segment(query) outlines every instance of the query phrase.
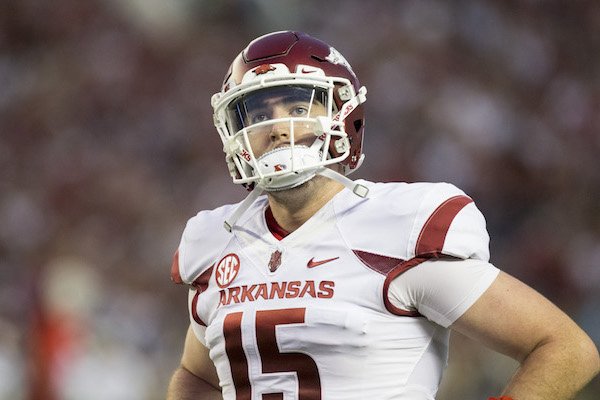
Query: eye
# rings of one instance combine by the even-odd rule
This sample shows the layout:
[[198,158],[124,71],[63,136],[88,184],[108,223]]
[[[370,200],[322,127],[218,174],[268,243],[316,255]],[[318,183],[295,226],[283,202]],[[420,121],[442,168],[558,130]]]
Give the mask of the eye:
[[296,106],[292,108],[290,114],[293,117],[302,117],[307,116],[309,111],[307,106]]
[[257,113],[250,116],[250,123],[253,124],[254,124],[265,121],[269,119],[269,116],[265,113]]

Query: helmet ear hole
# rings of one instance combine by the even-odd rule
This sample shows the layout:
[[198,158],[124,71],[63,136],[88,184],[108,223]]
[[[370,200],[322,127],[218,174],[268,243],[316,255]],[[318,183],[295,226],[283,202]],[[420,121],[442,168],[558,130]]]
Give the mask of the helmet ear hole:
[[360,119],[353,121],[354,129],[357,131],[355,132],[360,132],[360,131],[363,126],[363,121]]

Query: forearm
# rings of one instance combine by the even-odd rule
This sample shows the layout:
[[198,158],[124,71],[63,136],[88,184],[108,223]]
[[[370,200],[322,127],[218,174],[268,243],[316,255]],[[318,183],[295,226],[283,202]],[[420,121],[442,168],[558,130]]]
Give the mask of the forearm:
[[190,372],[186,369],[180,366],[174,373],[171,379],[167,392],[167,400],[222,400],[222,395],[220,391],[205,381]]
[[540,345],[525,358],[517,371],[510,381],[503,393],[517,400],[563,400],[572,399],[598,372],[598,353],[594,344],[587,337],[568,341],[555,341]]

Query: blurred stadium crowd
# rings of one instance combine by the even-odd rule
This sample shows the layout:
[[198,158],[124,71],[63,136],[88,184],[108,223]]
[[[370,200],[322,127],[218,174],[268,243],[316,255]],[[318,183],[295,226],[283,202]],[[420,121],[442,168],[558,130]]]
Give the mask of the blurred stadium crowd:
[[[218,90],[229,63],[251,38],[271,31],[291,28],[305,31],[336,46],[350,62],[368,90],[365,164],[356,176],[373,180],[450,181],[473,197],[488,219],[493,263],[529,283],[564,309],[600,344],[600,46],[600,3],[595,1],[377,1],[141,0],[22,0],[0,2],[0,399],[56,400],[69,399],[163,399],[169,375],[178,362],[187,322],[185,289],[169,282],[170,262],[186,220],[199,210],[242,199],[246,192],[230,183],[211,113],[210,96]],[[482,399],[498,392],[516,364],[457,336],[439,399]],[[595,380],[578,399],[599,399],[600,384]]]

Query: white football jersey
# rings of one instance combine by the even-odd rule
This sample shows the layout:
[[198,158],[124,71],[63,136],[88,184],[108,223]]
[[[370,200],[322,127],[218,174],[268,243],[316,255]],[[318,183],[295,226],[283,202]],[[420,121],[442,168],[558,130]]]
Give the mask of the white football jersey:
[[[216,367],[225,400],[295,400],[434,399],[446,362],[448,345],[448,327],[490,286],[498,271],[488,263],[488,238],[483,217],[469,197],[452,185],[443,183],[375,183],[360,181],[370,189],[369,197],[363,199],[344,189],[297,230],[279,240],[267,226],[267,197],[261,197],[246,211],[230,233],[223,228],[223,221],[235,210],[236,204],[201,212],[187,223],[172,269],[172,279],[191,285],[189,304],[192,326],[198,339],[209,348],[209,354]],[[436,288],[427,292],[428,281]],[[470,261],[432,261],[445,259]]]

